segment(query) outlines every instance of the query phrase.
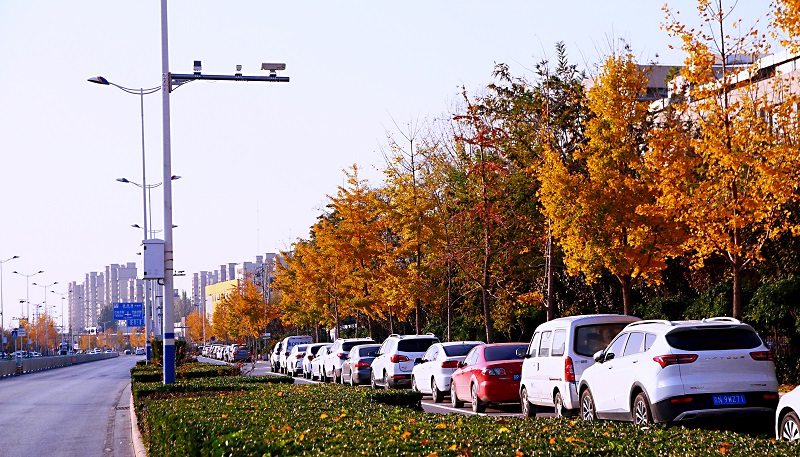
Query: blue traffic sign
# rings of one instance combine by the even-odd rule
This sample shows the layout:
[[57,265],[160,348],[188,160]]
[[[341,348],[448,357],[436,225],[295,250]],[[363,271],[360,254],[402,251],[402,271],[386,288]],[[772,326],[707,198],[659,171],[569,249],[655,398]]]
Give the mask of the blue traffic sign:
[[122,303],[113,303],[113,318],[116,320],[139,319],[143,319],[144,315],[143,302],[122,302]]
[[127,319],[126,320],[126,326],[131,327],[144,327],[145,325],[144,318],[129,318]]

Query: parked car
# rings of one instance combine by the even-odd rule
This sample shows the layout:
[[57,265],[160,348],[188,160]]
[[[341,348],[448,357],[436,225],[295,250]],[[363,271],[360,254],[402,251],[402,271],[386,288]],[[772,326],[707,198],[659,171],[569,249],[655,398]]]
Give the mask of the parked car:
[[145,348],[141,347],[137,347],[135,351],[135,355],[146,355],[145,350]]
[[304,335],[302,336],[290,336],[283,339],[281,346],[278,362],[278,371],[285,374],[287,373],[286,361],[293,346],[300,344],[311,344],[313,341],[311,336]]
[[796,387],[795,389],[781,397],[778,404],[775,419],[775,435],[777,440],[790,441],[797,441],[800,437],[800,387]]
[[528,343],[494,343],[475,346],[460,363],[458,369],[452,373],[450,394],[453,407],[461,407],[466,399],[470,399],[473,412],[479,413],[484,412],[487,405],[491,403],[499,403],[518,402],[520,379],[524,350],[528,347]]
[[333,343],[327,343],[322,346],[318,348],[310,364],[310,369],[309,378],[313,380],[318,379],[322,379],[323,372],[322,365],[324,357],[329,353],[329,350]]
[[605,348],[627,325],[640,319],[632,316],[603,314],[596,315],[583,315],[560,318],[546,322],[537,327],[524,356],[521,375],[519,396],[522,408],[523,417],[534,417],[538,410],[554,408],[557,417],[576,415],[580,407],[578,388],[584,370],[595,363],[593,357],[597,351]]
[[298,344],[293,346],[287,359],[286,365],[287,369],[287,373],[291,376],[297,376],[298,373],[302,373],[302,360],[305,355],[305,352],[310,345],[306,344]]
[[430,346],[440,341],[434,334],[418,335],[403,335],[391,334],[382,344],[380,349],[370,367],[371,371],[370,378],[373,390],[380,386],[388,389],[394,387],[411,387],[411,374],[417,359],[421,358]]
[[360,344],[352,347],[342,366],[341,375],[342,383],[347,383],[353,386],[369,382],[371,364],[381,346],[378,344]]
[[131,349],[125,349],[124,352],[125,355],[131,355],[132,353]]
[[342,366],[349,352],[352,347],[361,344],[376,344],[376,342],[370,338],[338,338],[333,344],[322,362],[323,374],[323,382],[332,381],[337,383],[341,383],[341,374]]
[[330,347],[332,343],[314,343],[307,346],[304,356],[302,360],[302,376],[307,379],[311,379],[311,364],[315,357],[315,353],[322,347]]
[[435,403],[443,402],[445,394],[450,392],[451,374],[457,369],[460,362],[464,360],[468,352],[474,347],[485,343],[478,341],[459,341],[433,344],[426,352],[414,367],[412,371],[411,386],[412,390],[431,395]]
[[232,349],[231,362],[235,363],[238,362],[245,362],[249,363],[252,362],[252,356],[250,350],[245,346],[238,346],[234,349]]
[[279,372],[279,368],[280,354],[282,349],[283,341],[278,341],[273,348],[270,354],[269,360],[272,372]]
[[778,385],[775,373],[774,357],[751,326],[732,318],[718,317],[696,321],[645,320],[630,324],[603,350],[598,352],[594,358],[597,363],[584,371],[579,387],[581,405],[580,414],[584,420],[605,419],[632,421],[637,424],[680,421],[713,416],[741,414],[774,414],[778,403]]

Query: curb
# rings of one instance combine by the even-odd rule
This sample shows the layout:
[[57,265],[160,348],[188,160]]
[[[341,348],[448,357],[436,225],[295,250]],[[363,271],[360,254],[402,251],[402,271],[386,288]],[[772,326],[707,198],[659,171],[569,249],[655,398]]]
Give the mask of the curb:
[[145,448],[138,425],[132,393],[131,391],[130,402],[130,407],[129,409],[131,417],[131,433],[134,452],[135,457],[147,457]]

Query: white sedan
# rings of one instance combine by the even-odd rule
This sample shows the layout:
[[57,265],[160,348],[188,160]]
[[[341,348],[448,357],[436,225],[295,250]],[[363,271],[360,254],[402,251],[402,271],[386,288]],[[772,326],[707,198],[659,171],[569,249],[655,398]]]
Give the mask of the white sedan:
[[485,343],[478,341],[459,341],[457,342],[436,343],[430,346],[418,363],[414,367],[412,373],[412,390],[426,394],[430,394],[436,403],[442,402],[446,393],[450,391],[451,374],[458,368],[459,364],[473,347]]
[[780,398],[776,412],[775,432],[776,432],[776,440],[793,441],[800,439],[800,387],[796,387],[795,389]]

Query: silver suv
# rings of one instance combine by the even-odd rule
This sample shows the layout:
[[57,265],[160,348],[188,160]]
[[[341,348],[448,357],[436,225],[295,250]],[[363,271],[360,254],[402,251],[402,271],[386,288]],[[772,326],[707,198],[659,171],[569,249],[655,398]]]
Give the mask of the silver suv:
[[372,389],[376,389],[381,386],[387,389],[394,387],[410,387],[412,371],[417,360],[421,358],[430,346],[441,341],[431,333],[423,335],[402,335],[392,334],[382,343],[381,347],[372,363],[370,377]]
[[606,349],[597,352],[594,357],[597,363],[584,370],[579,387],[581,417],[586,420],[609,419],[643,423],[680,421],[712,416],[755,413],[774,415],[778,400],[778,387],[773,356],[751,326],[726,316],[695,321],[646,320],[628,324]]

